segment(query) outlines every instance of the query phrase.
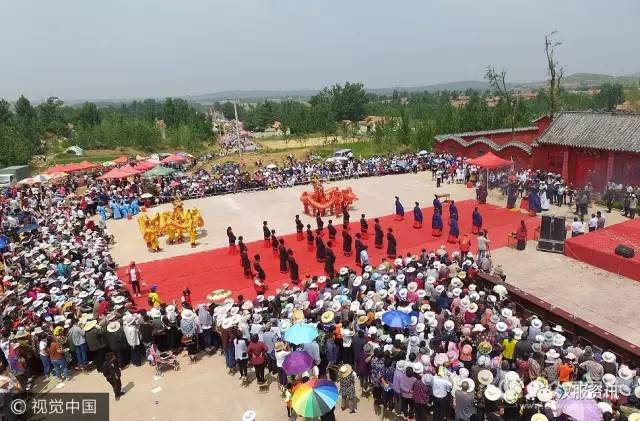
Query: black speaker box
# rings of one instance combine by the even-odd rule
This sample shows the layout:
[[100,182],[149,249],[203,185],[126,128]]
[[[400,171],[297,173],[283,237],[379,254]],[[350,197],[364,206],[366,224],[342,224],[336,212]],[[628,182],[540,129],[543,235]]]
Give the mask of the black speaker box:
[[549,215],[542,215],[541,220],[540,240],[541,239],[551,239],[552,235],[551,232],[552,228],[553,216]]
[[615,254],[626,258],[632,258],[635,256],[635,252],[633,248],[622,244],[619,244],[615,249]]
[[537,250],[542,251],[546,251],[558,253],[564,253],[564,241],[547,240],[540,238],[537,245]]
[[552,239],[558,241],[564,241],[566,238],[566,229],[565,227],[566,221],[565,217],[561,216],[559,217],[554,217],[552,227]]

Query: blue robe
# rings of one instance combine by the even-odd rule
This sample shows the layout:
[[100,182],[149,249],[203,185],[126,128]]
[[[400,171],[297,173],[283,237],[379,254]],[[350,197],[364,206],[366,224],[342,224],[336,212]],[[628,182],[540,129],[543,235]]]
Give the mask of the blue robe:
[[98,205],[96,209],[102,222],[106,221],[107,217],[106,216],[106,212],[104,206],[100,205]]
[[457,208],[455,204],[451,204],[449,210],[451,220],[452,219],[458,220],[458,212]]
[[414,216],[414,220],[417,222],[422,223],[423,219],[423,215],[421,209],[417,206],[415,206],[413,210]]
[[123,202],[119,205],[119,209],[122,216],[122,218],[126,218],[129,214],[129,208],[127,204]]
[[529,195],[528,200],[529,198],[529,209],[533,210],[536,212],[540,212],[542,211],[540,198],[536,191],[532,191]]
[[121,213],[119,205],[114,203],[113,205],[112,203],[112,218],[115,220],[121,219],[123,217]]
[[140,213],[140,207],[137,199],[134,199],[131,203],[131,210],[133,215],[138,215],[136,214]]
[[449,228],[449,235],[451,235],[457,237],[459,236],[459,232],[458,221],[455,219],[451,219],[449,223],[450,227]]
[[441,215],[442,213],[442,205],[439,199],[436,197],[433,201],[433,206],[434,208],[439,210]]
[[472,214],[472,222],[473,226],[480,228],[482,227],[483,221],[481,214],[477,211],[474,210]]
[[400,199],[396,199],[395,202],[395,211],[396,215],[400,216],[404,216],[404,210],[403,206],[399,200]]
[[432,229],[442,230],[443,228],[443,223],[441,215],[437,213],[434,213],[432,217]]

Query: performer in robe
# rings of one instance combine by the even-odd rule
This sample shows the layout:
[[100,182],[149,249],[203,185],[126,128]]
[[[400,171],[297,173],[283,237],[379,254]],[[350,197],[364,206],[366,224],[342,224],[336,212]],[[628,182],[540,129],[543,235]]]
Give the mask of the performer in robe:
[[534,216],[539,212],[541,212],[540,196],[538,195],[536,190],[532,189],[529,194],[528,198],[529,210],[529,214],[530,216]]
[[98,205],[96,209],[97,209],[98,214],[101,221],[105,222],[107,218],[106,214],[105,207],[101,205]]
[[240,257],[241,265],[243,269],[244,275],[247,278],[252,278],[253,275],[251,267],[251,263],[247,253],[247,252],[246,248],[240,252]]
[[261,261],[260,256],[261,255],[258,254],[254,255],[253,268],[258,278],[259,279],[263,281],[266,279],[266,275],[261,265]]
[[196,246],[197,231],[198,221],[199,216],[196,209],[191,209],[187,211],[189,217],[185,219],[188,225],[187,227],[189,235],[190,245],[194,249]]
[[514,184],[510,184],[508,188],[507,205],[507,209],[512,209],[515,207],[518,195],[518,191],[516,186]]
[[481,183],[478,188],[477,194],[478,200],[480,204],[486,204],[486,202],[488,194],[487,187],[485,183]]
[[326,274],[333,278],[335,274],[335,269],[334,265],[335,263],[336,257],[332,249],[332,242],[328,241],[325,253],[324,267]]
[[337,230],[333,224],[331,218],[328,222],[327,229],[330,241],[331,240],[335,240],[337,234]]
[[349,229],[350,215],[348,211],[348,207],[344,202],[341,207],[341,211],[343,219],[343,227],[344,231]]
[[418,202],[415,202],[415,205],[413,211],[414,216],[414,220],[413,227],[416,228],[422,228],[423,220],[423,214]]
[[271,244],[271,230],[269,229],[267,221],[263,221],[263,225],[262,229],[263,231],[264,247],[266,248],[270,246]]
[[399,221],[403,220],[404,218],[404,208],[400,201],[398,196],[395,196],[395,213],[396,215],[395,219]]
[[545,183],[542,184],[540,191],[541,189],[540,196],[540,207],[542,211],[548,211],[550,207],[550,201],[547,195],[547,188]]
[[118,220],[122,218],[122,216],[119,205],[117,203],[113,202],[111,206],[112,210],[112,217],[114,220]]
[[395,258],[397,254],[397,244],[396,239],[393,233],[393,229],[388,227],[388,231],[386,236],[387,240],[387,256],[390,258]]
[[384,233],[379,222],[379,218],[375,218],[374,221],[374,231],[375,237],[374,244],[376,248],[381,249],[383,248]]
[[439,199],[437,195],[433,195],[436,197],[434,197],[433,204],[434,210],[438,210],[441,216],[442,214],[442,204]]
[[343,238],[342,248],[344,256],[350,256],[352,252],[352,238],[348,231],[344,230],[342,232],[342,240]]
[[315,238],[316,255],[316,259],[318,262],[322,262],[325,260],[326,252],[326,247],[323,240],[321,236],[317,235]]
[[229,248],[229,254],[236,254],[236,237],[234,233],[233,232],[232,227],[229,226],[227,229],[226,234],[228,238]]
[[272,251],[273,256],[276,257],[278,256],[278,248],[279,244],[278,239],[276,235],[276,233],[274,229],[272,229],[270,235],[270,239]]
[[482,228],[483,220],[481,215],[478,209],[478,207],[475,207],[473,212],[472,213],[472,233],[474,234],[478,234]]
[[362,241],[362,238],[360,233],[356,233],[355,238],[356,236],[355,242],[354,240],[355,254],[355,260],[356,264],[360,265],[361,263],[360,258],[360,254],[363,249],[364,249],[364,245]]
[[256,295],[265,295],[266,291],[267,291],[267,287],[263,279],[256,278],[254,281],[254,289],[256,293]]
[[243,236],[239,236],[238,239],[238,250],[241,252],[248,252],[248,251],[247,247],[243,241]]
[[323,235],[324,223],[321,217],[321,215],[319,211],[318,211],[316,215],[316,227],[317,225],[316,234],[317,236],[321,236]]
[[432,236],[436,237],[440,237],[442,235],[443,227],[443,223],[440,211],[436,208],[432,216]]
[[289,268],[290,278],[291,282],[297,285],[300,281],[299,276],[299,267],[297,262],[294,256],[294,253],[292,249],[288,249],[287,251],[288,259],[287,263]]
[[278,251],[280,271],[282,273],[286,273],[288,270],[288,255],[287,250],[284,244],[284,238],[283,240],[282,238],[278,240]]
[[365,214],[361,214],[360,223],[360,230],[361,238],[364,240],[368,239],[368,223],[366,219]]
[[449,231],[448,242],[451,243],[458,243],[459,232],[459,228],[457,219],[450,219],[449,222]]
[[308,251],[313,251],[315,238],[311,229],[311,225],[307,223],[306,230],[306,240],[308,247]]
[[296,230],[297,236],[297,240],[301,242],[304,238],[304,232],[303,234],[304,229],[304,225],[302,221],[300,220],[300,216],[296,214],[295,219]]
[[450,219],[454,219],[457,221],[459,216],[457,207],[453,199],[452,201],[451,199],[449,209]]
[[139,203],[137,199],[133,199],[130,206],[131,207],[131,211],[133,215],[138,215],[136,214],[140,213],[140,208]]
[[122,216],[122,218],[126,218],[130,216],[130,210],[128,204],[124,201],[122,201],[119,206],[120,212]]

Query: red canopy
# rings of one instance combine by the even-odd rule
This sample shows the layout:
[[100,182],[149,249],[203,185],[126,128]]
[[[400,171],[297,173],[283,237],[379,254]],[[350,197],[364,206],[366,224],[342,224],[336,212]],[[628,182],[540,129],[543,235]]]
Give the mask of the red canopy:
[[157,163],[151,162],[150,160],[146,160],[138,163],[133,167],[136,171],[143,172],[151,169],[158,165]]
[[64,165],[61,165],[57,164],[53,166],[44,171],[43,174],[49,174],[59,172],[65,172],[66,170]]
[[114,168],[96,179],[102,180],[109,179],[117,179],[130,177],[134,175],[130,172],[126,171],[124,171],[120,168]]
[[510,166],[514,163],[509,160],[503,159],[491,152],[487,152],[486,154],[474,159],[467,160],[467,163],[480,167],[484,168],[493,169],[503,167]]
[[164,163],[174,163],[186,161],[187,158],[183,156],[177,155],[173,154],[175,155],[171,155],[165,158],[160,162]]
[[140,171],[132,167],[132,166],[128,164],[118,168],[120,170],[129,174],[130,175],[135,175],[140,173]]
[[112,162],[116,164],[124,164],[128,163],[129,160],[127,156],[121,156],[111,161]]
[[95,163],[90,162],[86,160],[76,164],[73,164],[74,166],[72,170],[66,170],[69,171],[73,171],[86,170],[95,168],[100,167],[100,165]]

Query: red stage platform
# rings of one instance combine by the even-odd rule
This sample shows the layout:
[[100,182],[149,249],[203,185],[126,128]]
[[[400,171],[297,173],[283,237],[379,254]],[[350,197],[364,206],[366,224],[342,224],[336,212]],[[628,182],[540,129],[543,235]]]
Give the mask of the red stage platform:
[[[640,281],[640,235],[640,219],[634,219],[627,222],[613,225],[606,228],[568,239],[565,243],[565,255],[575,259],[623,276]],[[613,252],[618,244],[628,245],[636,250],[636,257],[628,259],[617,255]]]
[[[230,289],[236,294],[243,294],[246,298],[255,296],[252,280],[247,279],[243,276],[239,255],[230,255],[228,247],[139,264],[143,275],[143,292],[147,292],[149,285],[156,284],[161,298],[164,302],[179,301],[182,289],[187,285],[192,292],[193,303],[204,302],[206,295],[213,290],[220,288]],[[433,207],[423,209],[425,225],[422,229],[413,229],[412,211],[408,209],[404,221],[396,221],[393,214],[378,218],[386,235],[387,227],[392,227],[397,241],[397,252],[403,255],[407,253],[418,254],[423,247],[432,251],[445,244],[450,252],[458,248],[452,244],[447,244],[448,204],[443,206],[445,230],[442,237],[437,238],[431,237],[431,220]],[[507,246],[507,235],[516,230],[521,219],[525,219],[531,233],[539,223],[539,218],[531,218],[520,213],[507,210],[501,207],[486,204],[478,206],[483,217],[484,228],[488,229],[492,249]],[[266,280],[271,293],[285,282],[290,283],[288,274],[280,274],[278,257],[273,257],[271,247],[265,248],[262,240],[247,244],[251,259],[256,252],[261,255],[263,267],[266,273]],[[315,251],[308,251],[306,241],[297,241],[295,233],[283,237],[288,248],[292,248],[300,268],[300,277],[303,278],[305,274],[320,275],[324,273],[323,264],[315,261]],[[468,200],[457,203],[460,219],[460,235],[471,232],[471,215],[476,201]],[[337,271],[343,265],[354,266],[354,257],[344,257],[342,251],[341,231],[342,225],[338,224],[337,241],[333,248],[337,258],[335,266]],[[373,220],[369,220],[369,239],[364,242],[369,245],[370,262],[378,264],[386,253],[386,239],[384,250],[375,249],[373,242]],[[353,237],[359,230],[359,216],[354,211],[350,228]],[[235,226],[233,231],[238,235],[242,235],[242,227]],[[138,306],[147,307],[146,299],[139,299]],[[473,251],[476,247],[475,236],[470,235]],[[122,267],[119,271],[122,280],[127,278]],[[326,244],[328,238],[325,227],[324,239]],[[224,232],[211,234],[225,236]]]

